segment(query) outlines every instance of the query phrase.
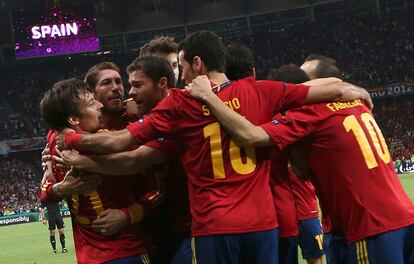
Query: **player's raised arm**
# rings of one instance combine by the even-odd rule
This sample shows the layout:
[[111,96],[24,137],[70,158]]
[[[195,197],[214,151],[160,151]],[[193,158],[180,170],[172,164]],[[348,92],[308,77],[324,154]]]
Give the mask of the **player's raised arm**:
[[[230,110],[212,91],[208,78],[205,76],[199,76],[190,84],[185,88],[192,96],[205,102],[221,124],[232,136],[237,142],[243,146],[251,147],[258,146],[266,146],[273,145],[274,143],[269,135],[262,127],[254,125],[234,111]],[[318,95],[321,101],[326,98],[327,101],[332,96],[337,96],[341,93],[335,92],[333,93],[327,88],[332,86],[331,83],[330,85],[318,86],[312,86],[310,87],[307,100],[317,100],[315,99]],[[364,90],[361,88],[351,86],[349,87],[342,87],[346,90],[350,89],[355,91]],[[345,96],[356,96],[359,92],[351,93],[345,93]],[[340,96],[344,97],[344,92]],[[362,91],[359,95],[363,95]]]
[[231,110],[212,92],[209,80],[206,76],[198,76],[194,81],[185,88],[192,96],[205,102],[212,111],[215,116],[221,124],[232,137],[234,139],[240,144],[244,146],[261,146],[274,145],[266,132],[261,127],[253,125],[252,123],[240,115],[236,112]]
[[352,101],[358,99],[364,100],[369,108],[372,109],[373,105],[371,98],[369,94],[366,90],[362,88],[346,82],[331,82],[320,85],[314,85],[310,86],[308,94],[306,101],[308,103],[316,103],[326,101]]
[[89,156],[82,155],[74,151],[63,151],[63,159],[66,166],[72,166],[78,169],[98,173],[100,174],[117,176],[122,175],[129,175],[136,174],[154,165],[162,163],[166,159],[166,155],[161,151],[151,147],[141,146],[133,151],[129,151],[105,155]]
[[131,134],[127,129],[116,131],[111,131],[103,133],[87,134],[81,134],[73,132],[63,133],[59,133],[57,142],[60,150],[69,149],[75,149],[83,151],[87,151],[97,153],[113,153],[118,152],[125,151],[134,144],[136,143],[133,136]]

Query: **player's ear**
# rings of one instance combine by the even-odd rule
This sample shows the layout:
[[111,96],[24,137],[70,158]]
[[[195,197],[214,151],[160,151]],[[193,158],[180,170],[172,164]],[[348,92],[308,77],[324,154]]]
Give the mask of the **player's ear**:
[[202,73],[202,68],[203,64],[201,58],[199,56],[195,56],[193,59],[192,66],[194,71],[199,75],[203,74]]
[[158,82],[158,88],[162,89],[166,89],[170,88],[168,86],[168,81],[166,77],[162,77]]
[[68,123],[69,125],[74,126],[79,125],[80,121],[79,123],[79,118],[75,116],[70,116],[68,119]]

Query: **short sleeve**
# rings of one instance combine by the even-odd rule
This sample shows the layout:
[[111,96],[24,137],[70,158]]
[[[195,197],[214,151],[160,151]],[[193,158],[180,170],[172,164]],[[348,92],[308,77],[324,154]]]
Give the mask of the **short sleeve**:
[[278,114],[268,123],[263,124],[261,126],[272,139],[279,149],[284,149],[288,145],[293,143],[307,136],[314,132],[321,120],[321,116],[315,111],[313,106],[305,106],[305,107],[294,109],[287,112],[286,115]]
[[269,102],[272,107],[272,110],[274,114],[294,108],[303,107],[306,103],[307,97],[309,90],[309,86],[299,84],[299,85],[281,82],[275,81],[259,81],[258,84],[259,89],[261,89],[263,93],[270,102]]
[[127,129],[135,139],[138,145],[141,145],[151,140],[167,137],[174,134],[179,130],[181,117],[182,113],[180,105],[181,99],[177,91],[174,89],[170,91],[170,95],[165,98],[147,115],[135,122],[130,124],[126,127]]

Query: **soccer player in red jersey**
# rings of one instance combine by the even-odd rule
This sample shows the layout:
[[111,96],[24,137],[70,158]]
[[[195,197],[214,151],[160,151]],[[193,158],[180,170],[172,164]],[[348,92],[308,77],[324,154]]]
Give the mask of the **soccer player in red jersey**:
[[295,201],[293,193],[290,187],[288,171],[287,170],[287,156],[283,153],[279,151],[272,151],[270,184],[274,200],[277,215],[277,219],[279,226],[279,264],[298,264],[298,239],[299,231]]
[[[314,238],[322,239],[322,229],[318,217],[318,209],[314,190],[313,186],[298,179],[293,173],[291,169],[287,170],[287,154],[274,150],[272,154],[271,177],[271,186],[276,208],[277,218],[279,225],[279,263],[293,264],[298,262],[298,248],[299,240],[302,251],[302,254],[309,263],[319,263],[322,259],[323,251],[320,247],[322,240],[318,241]],[[226,75],[233,80],[255,76],[254,62],[253,57],[249,49],[242,45],[236,44],[227,45],[227,64]],[[302,83],[309,80],[306,74],[296,66],[290,65],[280,67],[277,71],[272,71],[271,80],[277,80],[289,83]],[[312,187],[313,192],[306,192],[308,187]],[[314,205],[314,208],[308,208],[308,205]],[[314,212],[309,215],[309,209]],[[293,187],[296,187],[296,192],[293,191]],[[298,182],[292,182],[295,178]],[[302,189],[306,195],[303,195]],[[317,219],[307,220],[311,218]]]
[[230,110],[210,89],[208,80],[200,78],[187,88],[197,98],[202,98],[223,125],[238,143],[246,147],[276,145],[278,149],[284,149],[287,145],[302,139],[307,139],[302,148],[313,172],[313,182],[322,205],[327,209],[335,227],[339,227],[343,234],[336,233],[326,239],[342,239],[336,252],[327,255],[330,263],[414,263],[414,206],[406,194],[393,167],[393,163],[383,136],[370,110],[359,99],[348,102],[330,102],[311,105],[288,111],[286,115],[277,114],[272,121],[259,126],[254,125],[234,111]]
[[[62,171],[55,167],[54,171],[57,183],[42,187],[41,200],[58,199],[69,196],[68,203],[71,211],[77,259],[79,263],[103,262],[108,263],[117,263],[121,261],[130,261],[127,263],[146,263],[148,259],[147,253],[146,234],[142,227],[136,223],[142,220],[145,208],[144,201],[137,204],[129,179],[122,180],[102,177],[102,181],[100,185],[85,192],[75,192],[68,193],[62,188],[66,178],[62,177]],[[56,83],[44,96],[41,103],[41,110],[42,116],[50,128],[60,130],[68,127],[84,133],[97,131],[101,127],[100,109],[103,105],[95,100],[87,85],[79,80],[72,79]],[[121,228],[113,229],[105,224],[108,219],[113,221],[118,211],[125,220]],[[50,154],[57,155],[55,146],[56,134],[49,137]],[[116,182],[117,188],[112,188]]]
[[[178,264],[191,263],[192,254],[191,249],[191,218],[188,199],[187,178],[181,164],[180,160],[175,157],[177,147],[174,142],[169,143],[153,141],[144,145],[133,151],[106,155],[86,156],[70,151],[64,151],[63,155],[66,164],[84,170],[107,175],[117,175],[122,174],[129,175],[139,173],[143,171],[147,174],[156,170],[157,182],[161,180],[165,195],[162,217],[162,221],[167,227],[161,231],[161,243],[164,248],[163,254],[169,263]],[[139,106],[139,112],[147,112],[151,109],[163,98],[168,95],[168,89],[173,87],[175,82],[172,69],[164,58],[147,55],[136,59],[128,66],[127,70],[131,87],[129,93]],[[158,164],[155,168],[148,168]]]
[[[298,178],[289,166],[288,172],[289,176],[289,188],[292,190],[294,198],[296,202],[297,217],[299,228],[298,242],[301,248],[303,258],[306,259],[309,264],[315,264],[322,263],[322,257],[325,253],[323,249],[322,232],[322,228],[321,223],[318,217],[318,206],[314,187],[309,180],[305,181]],[[270,72],[268,79],[281,81],[298,84],[307,82],[309,79],[308,75],[296,65],[290,64],[288,65],[284,65],[277,69]],[[325,219],[328,217],[324,214]]]
[[[240,263],[242,259],[255,263],[276,263],[278,246],[276,216],[269,184],[269,149],[240,149],[220,127],[210,110],[200,102],[191,99],[190,95],[184,91],[171,89],[168,96],[161,101],[146,117],[128,126],[127,130],[97,135],[83,135],[72,133],[61,135],[59,141],[62,147],[101,152],[121,151],[135,143],[141,144],[151,139],[168,136],[174,136],[179,140],[181,159],[189,179],[189,192],[192,217],[192,231],[195,260],[199,263]],[[215,90],[223,101],[230,107],[237,110],[254,123],[258,124],[270,119],[273,114],[305,103],[336,98],[345,92],[357,97],[368,98],[368,94],[360,89],[348,84],[335,84],[327,86],[312,87],[291,85],[268,81],[258,82],[253,78],[248,78],[235,82],[230,82],[224,73],[226,64],[224,47],[217,35],[211,32],[200,31],[189,35],[180,45],[179,58],[183,68],[183,77],[188,83],[199,75],[208,74]]]

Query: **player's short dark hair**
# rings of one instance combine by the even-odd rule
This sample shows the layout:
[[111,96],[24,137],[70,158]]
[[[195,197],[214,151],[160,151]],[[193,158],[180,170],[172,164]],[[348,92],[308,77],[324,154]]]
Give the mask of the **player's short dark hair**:
[[161,55],[167,55],[173,53],[177,53],[178,51],[178,45],[174,40],[174,38],[167,36],[160,36],[153,39],[140,48],[139,57],[154,55],[160,56]]
[[241,44],[234,43],[226,46],[227,59],[227,63],[226,76],[231,80],[236,80],[247,77],[254,77],[254,61],[252,53],[249,48]]
[[71,116],[81,117],[83,115],[80,111],[80,103],[82,100],[82,95],[92,92],[90,87],[84,82],[78,79],[73,78],[64,80],[55,83],[52,88],[45,92],[40,103],[40,113],[43,120],[50,129],[56,130],[60,130],[69,126],[68,119]]
[[121,75],[121,71],[119,67],[115,64],[111,62],[102,62],[95,65],[88,70],[85,76],[84,80],[85,84],[86,82],[94,91],[98,81],[97,77],[100,72],[104,70],[113,70],[117,72]]
[[142,57],[137,57],[127,68],[127,73],[130,74],[133,72],[138,70],[142,72],[155,83],[158,83],[162,77],[167,77],[167,83],[169,89],[175,86],[175,76],[172,68],[168,61],[164,58],[156,56],[146,56]]
[[178,51],[184,51],[184,58],[191,64],[195,56],[199,56],[207,69],[207,71],[216,71],[222,73],[226,73],[226,53],[225,48],[218,35],[213,32],[207,31],[200,31],[189,34],[179,45]]
[[275,80],[290,83],[298,84],[303,83],[310,80],[308,76],[305,71],[301,70],[299,66],[292,64],[287,64],[289,65],[284,65],[277,69],[271,69],[267,77],[268,80]]
[[316,60],[324,62],[328,64],[335,65],[336,65],[336,60],[332,58],[319,54],[310,54],[305,60],[305,61],[309,61]]
[[307,57],[305,61],[309,61],[316,60],[319,62],[315,70],[315,74],[316,78],[322,78],[335,77],[341,79],[343,78],[341,73],[339,69],[336,65],[336,60],[332,58],[323,55],[317,54],[312,54]]

